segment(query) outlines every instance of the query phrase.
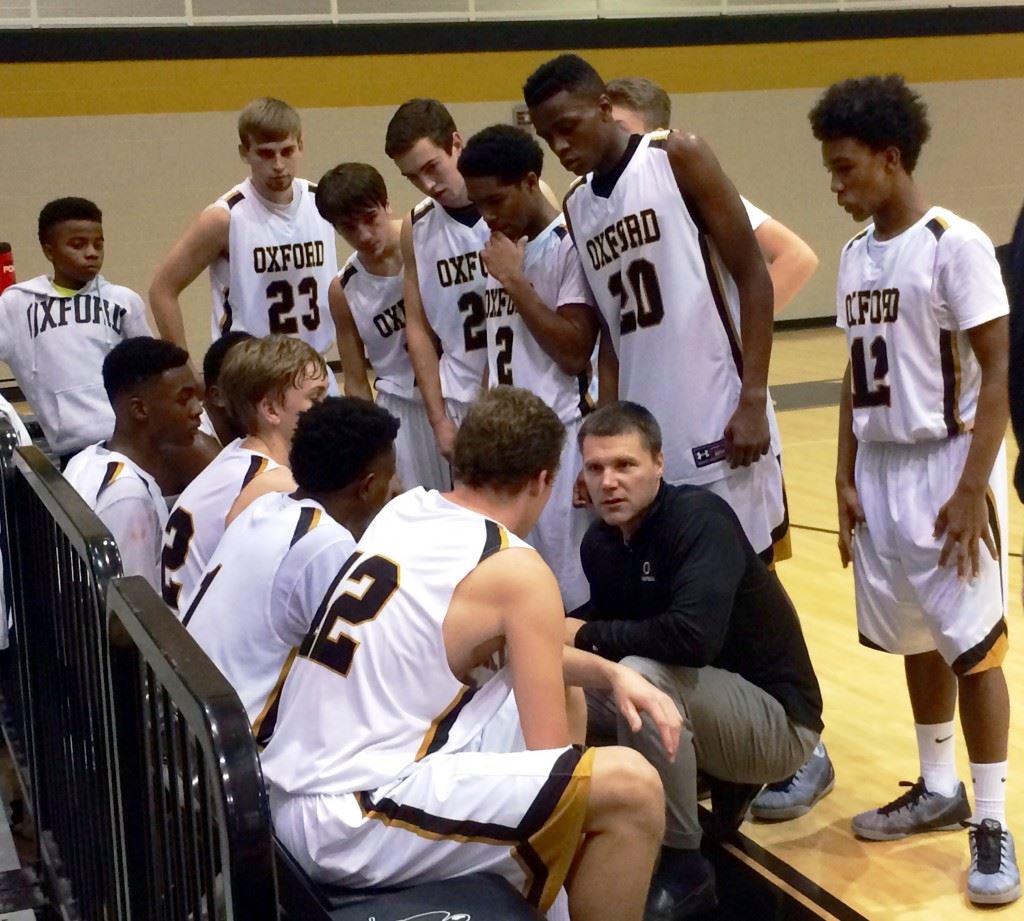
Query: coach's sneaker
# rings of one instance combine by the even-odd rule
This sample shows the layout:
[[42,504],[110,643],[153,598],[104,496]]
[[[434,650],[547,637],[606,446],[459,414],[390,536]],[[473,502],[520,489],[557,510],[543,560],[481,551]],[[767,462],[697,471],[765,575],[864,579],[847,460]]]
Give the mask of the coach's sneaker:
[[754,819],[764,821],[783,821],[805,815],[822,798],[832,791],[835,781],[835,771],[824,745],[819,744],[797,772],[785,780],[766,786],[754,800],[749,811]]
[[857,836],[870,840],[893,840],[922,832],[960,829],[964,821],[970,818],[972,812],[968,802],[964,785],[960,783],[956,794],[948,797],[928,790],[921,777],[914,784],[902,780],[899,785],[909,787],[908,791],[890,803],[878,809],[861,813],[853,818],[852,827]]
[[976,824],[968,822],[971,859],[967,878],[968,896],[971,902],[979,904],[1007,904],[1019,898],[1021,893],[1020,873],[1016,860],[1014,841],[1011,833],[994,819],[987,818]]

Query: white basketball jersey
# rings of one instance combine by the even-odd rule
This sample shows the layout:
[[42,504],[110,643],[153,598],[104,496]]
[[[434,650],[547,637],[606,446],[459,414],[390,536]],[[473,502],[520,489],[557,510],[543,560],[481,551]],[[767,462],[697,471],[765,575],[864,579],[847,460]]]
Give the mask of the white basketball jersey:
[[219,453],[182,492],[175,503],[166,524],[161,558],[162,576],[162,593],[164,600],[179,617],[182,603],[192,595],[225,530],[225,519],[239,493],[255,477],[280,465],[267,456],[242,446],[242,439],[237,439]]
[[111,436],[114,428],[114,414],[102,382],[103,359],[123,339],[152,334],[147,321],[145,304],[136,292],[97,276],[73,295],[60,291],[43,275],[8,287],[0,298],[0,360],[8,363],[34,412],[54,454],[66,454]]
[[260,760],[270,787],[289,794],[341,794],[374,789],[403,775],[413,763],[434,752],[460,750],[488,723],[510,691],[510,679],[505,668],[477,689],[463,684],[450,671],[441,630],[456,586],[485,558],[509,546],[528,546],[497,523],[445,499],[440,493],[416,488],[395,498],[376,517],[359,542],[354,560],[317,612],[317,618],[292,667],[282,693],[276,731]]
[[[554,410],[564,424],[569,424],[580,418],[589,383],[589,375],[577,376],[566,374],[541,347],[518,312],[512,298],[495,278],[489,277],[485,294],[487,342],[488,378],[491,387],[504,384],[525,388],[537,395]],[[552,310],[566,304],[593,304],[593,298],[584,276],[577,251],[566,229],[562,216],[558,215],[537,237],[527,243],[524,256],[524,272],[541,301]]]
[[335,344],[335,331],[328,304],[328,286],[338,271],[333,228],[320,216],[315,205],[315,185],[301,179],[293,180],[293,200],[287,205],[278,205],[262,198],[248,178],[213,204],[230,213],[228,259],[219,259],[209,268],[213,300],[212,334],[214,339],[231,330],[245,330],[260,338],[273,332],[300,338],[323,354]]
[[[575,182],[565,199],[565,210],[592,292],[609,328],[619,361],[619,397],[646,405],[660,422],[663,432],[666,481],[701,485],[731,475],[725,452],[724,431],[739,402],[742,370],[739,301],[736,285],[724,267],[708,234],[689,210],[678,189],[666,149],[669,132],[661,131],[632,139],[617,173],[597,179],[596,191],[593,173]],[[770,397],[766,405],[775,453],[780,452]]]
[[354,322],[365,349],[366,356],[376,375],[375,389],[411,400],[417,394],[413,371],[406,346],[405,315],[403,295],[403,272],[393,276],[380,276],[368,272],[357,253],[352,253],[340,275],[340,282]]
[[256,499],[226,530],[192,596],[183,603],[183,624],[236,690],[247,713],[258,742],[265,744],[272,734],[276,713],[275,701],[296,651],[311,626],[312,616],[356,546],[351,534],[312,499],[297,500],[276,491]]
[[471,402],[478,394],[486,361],[486,340],[484,294],[487,281],[486,271],[479,254],[491,234],[487,225],[474,209],[462,209],[467,222],[477,217],[473,224],[461,221],[428,197],[414,208],[411,215],[412,235],[420,295],[427,320],[441,343],[440,378],[443,396],[464,403]]
[[159,587],[159,562],[162,533],[168,518],[167,506],[156,480],[124,454],[109,450],[103,442],[85,448],[70,460],[64,472],[64,477],[94,511],[110,532],[118,546],[124,575],[143,575],[155,589]]
[[877,241],[872,225],[848,242],[841,255],[837,287],[837,325],[845,329],[850,355],[854,431],[858,440],[910,443],[944,438],[972,429],[982,374],[965,331],[1008,313],[1007,297],[991,241],[977,226],[942,208],[932,207],[914,225],[888,241]]

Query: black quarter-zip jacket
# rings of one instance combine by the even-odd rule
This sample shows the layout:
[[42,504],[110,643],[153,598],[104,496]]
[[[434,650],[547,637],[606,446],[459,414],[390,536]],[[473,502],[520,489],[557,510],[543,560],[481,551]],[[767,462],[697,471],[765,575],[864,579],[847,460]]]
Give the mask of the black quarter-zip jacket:
[[701,487],[662,485],[647,514],[628,545],[619,529],[597,520],[588,530],[581,547],[582,564],[591,589],[590,604],[580,613],[587,622],[576,634],[575,646],[616,661],[632,654],[667,664],[700,668],[708,665],[737,673],[779,701],[792,721],[819,732],[823,727],[821,694],[794,607],[780,582],[753,550],[731,508],[723,499]]

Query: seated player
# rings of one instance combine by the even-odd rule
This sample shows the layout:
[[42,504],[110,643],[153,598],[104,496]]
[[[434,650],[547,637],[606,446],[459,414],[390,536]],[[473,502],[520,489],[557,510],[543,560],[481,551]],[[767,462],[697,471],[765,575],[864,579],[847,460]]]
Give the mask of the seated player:
[[369,522],[392,495],[390,486],[395,467],[394,441],[399,422],[380,407],[356,398],[329,398],[299,416],[290,453],[290,467],[298,486],[294,494],[272,493],[258,498],[227,528],[192,597],[184,602],[183,624],[238,692],[260,744],[266,744],[273,731],[276,698],[295,652],[311,625],[311,614],[328,593]]
[[327,368],[322,356],[301,340],[283,336],[270,336],[241,342],[231,349],[220,372],[219,384],[231,416],[246,430],[246,437],[230,443],[180,495],[167,521],[161,558],[163,599],[178,616],[181,602],[192,594],[226,527],[230,511],[241,511],[240,495],[261,476],[260,489],[245,497],[251,501],[261,492],[295,488],[287,467],[291,439],[299,414],[324,398],[327,390]]
[[[545,912],[565,882],[574,921],[639,921],[663,825],[663,801],[655,771],[626,749],[574,749],[564,683],[607,687],[638,729],[642,711],[660,728],[666,750],[674,751],[681,720],[666,697],[630,670],[562,646],[563,611],[554,577],[539,555],[520,538],[531,530],[549,494],[565,435],[563,423],[539,398],[523,390],[501,387],[484,394],[468,411],[454,445],[454,489],[446,494],[416,488],[392,500],[371,523],[336,587],[324,600],[284,684],[276,732],[261,757],[277,834],[299,863],[317,880],[349,886],[404,885],[483,871],[500,873]],[[501,651],[509,664],[480,685],[467,684],[467,674]]]
[[104,390],[101,370],[104,357],[123,339],[151,335],[142,298],[132,290],[112,284],[100,275],[104,257],[102,214],[93,202],[80,198],[63,198],[48,202],[39,215],[38,236],[45,257],[53,266],[53,278],[43,275],[9,286],[0,297],[0,360],[9,364],[21,389],[37,417],[48,444],[63,466],[80,449],[108,437],[114,429],[114,415]]
[[448,462],[438,453],[435,439],[416,381],[406,345],[402,254],[400,244],[401,221],[393,218],[384,181],[375,167],[359,163],[343,163],[326,172],[317,185],[316,202],[318,210],[354,251],[329,289],[328,298],[337,333],[339,354],[344,372],[344,390],[347,395],[373,399],[368,372],[374,370],[376,403],[398,418],[401,424],[395,443],[398,476],[403,488],[447,489],[451,482]]
[[115,416],[114,434],[106,441],[88,447],[69,461],[64,475],[109,529],[118,546],[124,575],[143,575],[157,591],[160,585],[160,548],[168,510],[158,482],[168,464],[168,449],[190,445],[199,427],[199,391],[188,362],[188,353],[170,343],[149,337],[135,337],[116,345],[103,361],[102,380]]
[[946,209],[931,205],[914,172],[930,128],[925,102],[897,74],[842,81],[828,88],[808,115],[838,204],[857,221],[872,220],[842,248],[837,283],[837,325],[845,329],[849,352],[840,405],[836,479],[841,563],[853,563],[858,629],[862,644],[902,656],[919,751],[920,777],[891,802],[853,817],[853,832],[869,840],[891,840],[922,832],[959,828],[973,814],[956,767],[954,718],[958,702],[975,794],[966,890],[972,903],[1003,904],[1019,899],[1022,884],[1005,808],[1010,700],[1002,663],[1007,650],[1005,534],[1007,491],[1004,439],[1007,423],[1008,302],[991,242],[979,227]]
[[235,330],[216,338],[209,347],[203,359],[203,381],[205,386],[201,430],[216,440],[221,446],[225,446],[239,438],[245,438],[246,432],[230,415],[219,382],[221,368],[228,353],[237,343],[253,338],[252,334],[241,330]]
[[660,426],[649,411],[635,403],[623,402],[600,408],[585,419],[580,431],[585,480],[600,520],[591,525],[580,550],[592,597],[584,620],[567,617],[566,642],[635,670],[670,695],[687,719],[676,758],[666,757],[657,735],[647,727],[636,733],[600,695],[590,694],[592,735],[611,737],[644,753],[661,774],[667,803],[666,837],[646,914],[647,921],[692,918],[716,905],[713,872],[699,852],[701,829],[697,817],[696,770],[709,776],[716,824],[721,835],[736,831],[760,785],[791,775],[816,747],[822,730],[820,693],[795,610],[779,581],[754,551],[733,511],[723,499],[701,487],[665,484]]
[[[758,244],[768,268],[774,291],[774,312],[780,313],[809,279],[817,268],[818,258],[809,245],[791,230],[743,197],[742,199]],[[656,130],[669,128],[671,119],[671,100],[663,88],[653,81],[639,77],[611,80],[606,86],[606,92],[612,104],[612,118],[631,134],[645,134]]]
[[579,546],[590,519],[587,512],[572,507],[572,491],[580,463],[576,437],[589,381],[589,364],[600,324],[579,258],[561,214],[549,203],[539,185],[543,161],[542,149],[528,133],[511,126],[495,125],[469,138],[458,161],[469,195],[492,232],[480,255],[488,273],[485,302],[489,385],[521,386],[538,395],[554,410],[566,428],[567,437],[550,498],[528,539],[556,574],[566,611],[572,611],[587,600],[589,593],[579,560]]

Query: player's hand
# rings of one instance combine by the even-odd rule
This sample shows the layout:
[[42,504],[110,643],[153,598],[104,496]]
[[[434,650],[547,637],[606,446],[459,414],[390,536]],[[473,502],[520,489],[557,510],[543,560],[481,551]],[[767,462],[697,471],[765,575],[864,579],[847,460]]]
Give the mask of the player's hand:
[[525,249],[527,241],[525,236],[516,243],[512,241],[501,232],[493,232],[481,252],[481,257],[489,274],[500,282],[505,283],[510,278],[515,276],[523,271]]
[[838,544],[842,565],[845,569],[853,559],[853,538],[856,525],[865,521],[865,517],[859,499],[855,484],[846,482],[842,483],[837,481],[837,496],[839,531]]
[[998,553],[990,527],[988,509],[984,492],[958,486],[951,498],[939,509],[934,528],[934,537],[946,537],[939,558],[939,565],[950,565],[955,562],[959,579],[975,578],[980,572],[980,555],[979,542],[983,542],[994,560],[998,560]]
[[454,449],[457,432],[457,427],[453,421],[446,416],[433,426],[434,435],[437,443],[439,453],[450,462],[453,460]]
[[591,507],[593,504],[587,487],[582,468],[574,482],[572,500],[572,504],[573,508],[580,508]]
[[647,714],[657,728],[662,744],[669,759],[673,760],[677,752],[682,723],[682,718],[673,700],[639,674],[623,666],[616,665],[611,680],[611,692],[616,705],[634,733],[642,728],[641,714]]
[[741,398],[740,403],[727,424],[724,434],[726,457],[732,468],[751,465],[768,452],[770,445],[770,433],[766,411],[766,403],[762,401],[745,401]]

